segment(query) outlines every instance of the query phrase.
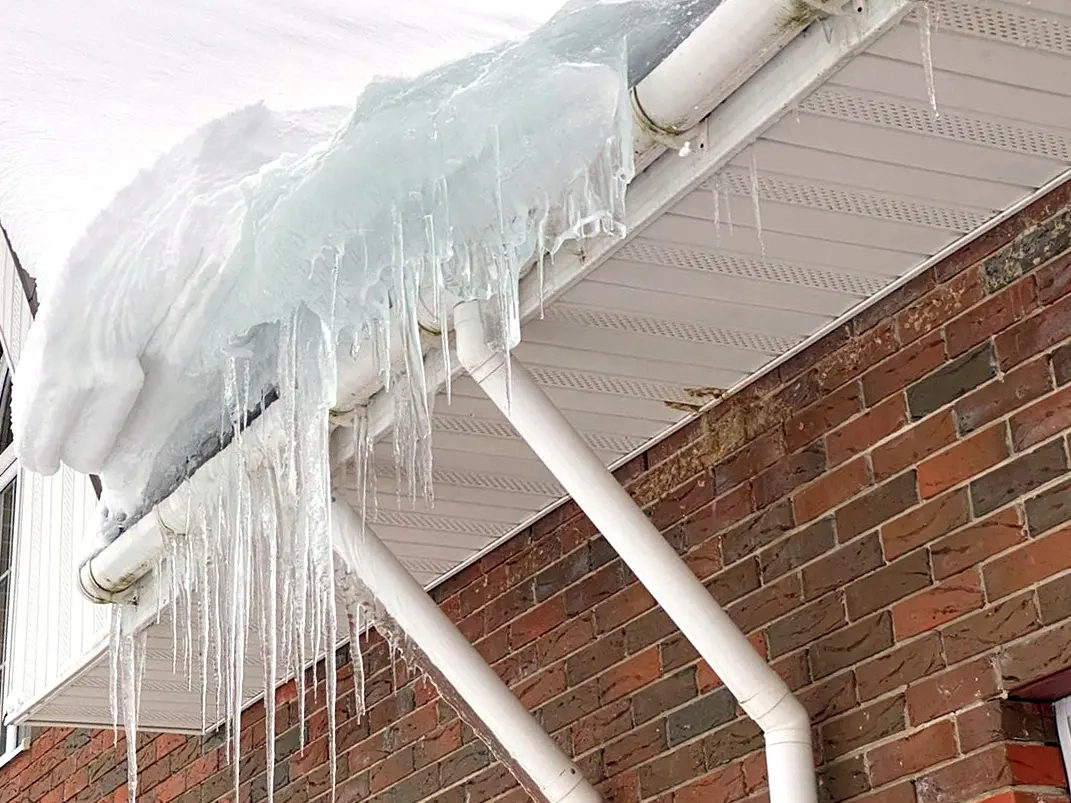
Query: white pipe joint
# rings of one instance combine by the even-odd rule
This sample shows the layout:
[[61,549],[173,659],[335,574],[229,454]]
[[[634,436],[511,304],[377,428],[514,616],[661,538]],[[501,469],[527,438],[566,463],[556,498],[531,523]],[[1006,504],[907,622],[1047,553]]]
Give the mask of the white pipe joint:
[[512,361],[512,386],[508,386],[507,355],[492,351],[486,344],[479,305],[473,301],[454,308],[458,359],[603,535],[763,731],[767,741],[767,763],[771,803],[817,803],[817,792],[808,715],[777,673],[769,667],[727,615],[519,362]]
[[601,799],[597,791],[535,720],[464,636],[388,549],[349,505],[336,500],[331,507],[335,546],[348,565],[387,614],[459,696],[518,766],[550,803],[598,803]]
[[808,6],[801,0],[723,0],[703,23],[642,81],[633,89],[633,102],[641,124],[663,134],[677,136],[691,129],[712,109],[724,100],[798,34],[811,21],[807,14],[792,13],[794,8]]

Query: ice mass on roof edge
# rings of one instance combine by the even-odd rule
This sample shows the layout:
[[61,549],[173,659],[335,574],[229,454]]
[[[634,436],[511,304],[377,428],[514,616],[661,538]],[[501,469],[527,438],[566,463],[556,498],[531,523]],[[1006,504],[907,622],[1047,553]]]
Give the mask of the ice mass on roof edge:
[[[167,554],[156,569],[158,598],[171,604],[177,661],[202,683],[203,720],[226,722],[237,756],[239,714],[248,698],[242,672],[251,629],[263,634],[264,688],[294,673],[301,687],[309,660],[327,651],[329,714],[334,715],[335,586],[336,566],[329,528],[328,414],[336,394],[336,361],[359,343],[386,356],[392,319],[405,343],[394,447],[414,491],[427,489],[430,454],[430,389],[425,386],[416,302],[428,286],[437,313],[446,316],[445,297],[493,299],[500,325],[493,344],[508,349],[519,336],[517,287],[521,272],[536,252],[552,255],[567,239],[624,232],[624,192],[633,170],[629,79],[643,53],[659,48],[656,18],[704,17],[711,2],[580,2],[527,41],[462,60],[415,81],[381,81],[368,88],[349,117],[336,108],[284,115],[256,105],[210,123],[138,178],[92,226],[44,304],[19,364],[28,381],[16,384],[17,449],[28,468],[52,472],[62,463],[101,475],[106,486],[101,530],[85,547],[95,553],[227,440],[237,441],[189,481],[182,538],[169,536]],[[126,721],[131,798],[136,797],[136,721],[144,648],[137,607],[114,606],[111,653],[113,718]],[[354,467],[366,492],[372,445],[359,424]],[[251,413],[276,396],[270,432],[246,430]],[[384,380],[391,381],[389,360],[379,360]],[[350,607],[351,620],[359,618],[361,601]]]

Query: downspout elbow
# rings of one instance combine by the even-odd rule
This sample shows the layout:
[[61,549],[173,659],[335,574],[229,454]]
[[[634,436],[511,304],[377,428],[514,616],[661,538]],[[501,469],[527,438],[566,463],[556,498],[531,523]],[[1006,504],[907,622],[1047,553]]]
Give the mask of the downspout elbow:
[[494,351],[485,343],[483,320],[481,316],[480,303],[476,301],[466,301],[456,305],[453,312],[455,327],[455,348],[459,361],[466,371],[478,383],[502,366],[507,358],[506,355]]

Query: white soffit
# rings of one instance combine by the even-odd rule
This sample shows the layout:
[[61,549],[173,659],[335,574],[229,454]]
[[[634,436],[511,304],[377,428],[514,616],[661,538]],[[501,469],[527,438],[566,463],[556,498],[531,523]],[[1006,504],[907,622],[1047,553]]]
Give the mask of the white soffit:
[[[914,14],[841,70],[722,170],[702,182],[607,261],[546,308],[545,317],[525,325],[518,355],[608,465],[635,451],[711,398],[710,389],[727,390],[1071,168],[1071,11],[1059,0],[986,1],[937,0],[932,46],[939,114],[935,120],[929,106],[918,24]],[[381,505],[378,530],[419,580],[428,583],[533,517],[560,493],[555,482],[470,380],[455,381],[451,406],[441,394],[435,409],[435,507],[397,505],[388,493],[395,488],[389,447],[379,454]],[[762,245],[758,236],[752,196],[751,156],[758,168]],[[720,225],[715,225],[714,190],[721,194]]]

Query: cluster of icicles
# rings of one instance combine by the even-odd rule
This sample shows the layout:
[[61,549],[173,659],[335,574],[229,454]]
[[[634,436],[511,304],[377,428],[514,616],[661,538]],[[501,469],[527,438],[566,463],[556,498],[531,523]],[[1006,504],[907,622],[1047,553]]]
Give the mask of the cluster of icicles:
[[[334,552],[330,512],[332,480],[329,446],[336,391],[338,332],[347,328],[331,316],[327,319],[304,306],[278,327],[276,400],[262,412],[249,358],[230,357],[220,441],[231,445],[201,467],[185,484],[185,521],[179,533],[166,532],[167,552],[156,567],[157,621],[166,614],[174,634],[174,670],[185,674],[192,690],[200,682],[202,729],[222,723],[238,793],[241,711],[254,697],[292,676],[296,682],[305,745],[306,668],[323,659],[332,793],[335,787],[336,649],[344,635],[355,645],[362,627],[373,625],[400,649],[403,633],[375,615],[375,603]],[[631,131],[622,125],[619,134],[604,141],[593,163],[565,188],[561,199],[539,198],[526,219],[502,213],[498,240],[465,252],[466,281],[481,280],[470,296],[491,300],[499,328],[488,337],[498,349],[516,342],[519,325],[519,284],[523,268],[535,254],[520,252],[521,243],[535,243],[537,276],[542,280],[543,260],[568,240],[604,234],[618,237],[624,232],[624,195],[632,170]],[[390,306],[399,320],[372,333],[371,346],[387,388],[395,384],[394,456],[399,488],[406,487],[412,500],[431,501],[431,404],[437,388],[426,385],[418,316],[422,278],[438,310],[444,311],[449,282],[442,272],[443,253],[458,254],[429,227],[424,259],[408,265],[410,249],[398,242],[398,265]],[[145,613],[135,605],[114,606],[110,654],[112,720],[126,729],[129,795],[133,803],[137,794],[137,719],[145,661]],[[353,414],[354,457],[347,469],[356,473],[357,507],[374,521],[376,511],[374,441],[361,408]],[[267,794],[273,799],[275,712],[271,694],[266,697]],[[359,649],[352,647],[358,715],[363,715],[364,691]],[[391,364],[390,355],[399,351],[384,341],[391,329],[403,332],[402,364]],[[262,663],[263,675],[251,689],[247,667]],[[350,627],[338,621],[338,600],[343,601]],[[444,333],[440,351],[448,361],[449,344]]]

